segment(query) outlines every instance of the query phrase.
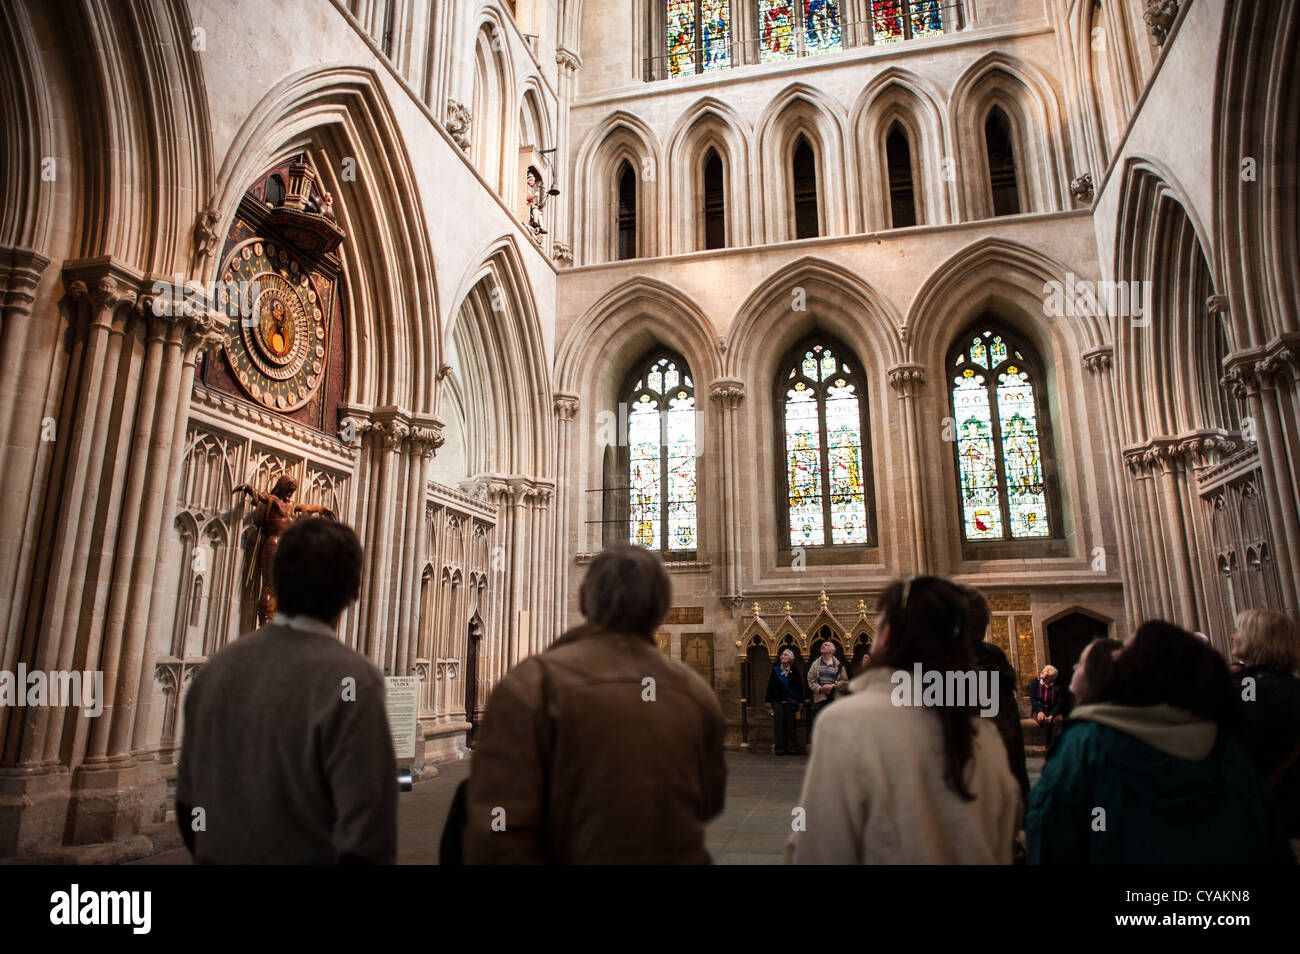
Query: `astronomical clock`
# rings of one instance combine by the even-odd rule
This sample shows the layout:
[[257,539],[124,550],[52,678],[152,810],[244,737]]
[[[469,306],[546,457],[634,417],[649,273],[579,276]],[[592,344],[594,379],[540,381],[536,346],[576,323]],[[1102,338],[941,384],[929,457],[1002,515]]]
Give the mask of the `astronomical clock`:
[[203,386],[228,392],[267,410],[329,433],[337,433],[337,406],[342,394],[344,364],[343,317],[341,313],[340,262],[334,251],[344,236],[333,219],[330,199],[316,184],[315,171],[303,156],[266,173],[246,192],[224,246],[218,279],[229,297],[229,322],[222,348],[205,359],[198,379]]

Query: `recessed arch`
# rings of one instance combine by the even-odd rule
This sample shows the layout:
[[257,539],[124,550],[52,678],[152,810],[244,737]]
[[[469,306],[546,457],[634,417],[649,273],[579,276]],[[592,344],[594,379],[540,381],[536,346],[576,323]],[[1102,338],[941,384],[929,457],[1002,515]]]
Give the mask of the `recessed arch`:
[[762,160],[763,234],[768,242],[787,241],[796,238],[793,199],[792,159],[801,139],[808,142],[814,152],[818,202],[819,235],[840,235],[848,231],[844,162],[843,108],[826,94],[803,83],[797,83],[783,89],[766,107],[757,127],[758,155]]
[[712,97],[705,97],[694,104],[680,117],[669,136],[667,153],[671,179],[671,253],[695,251],[704,248],[702,208],[704,163],[710,148],[717,153],[724,166],[727,247],[745,246],[751,243],[750,211],[751,201],[750,131],[743,118],[730,106]]
[[578,180],[584,184],[583,194],[592,200],[583,216],[577,256],[584,265],[617,260],[618,241],[617,220],[620,169],[625,162],[636,172],[636,241],[638,257],[655,256],[664,246],[660,229],[661,214],[660,177],[664,174],[661,148],[653,132],[645,122],[631,113],[617,111],[609,116],[587,135],[578,151],[575,167]]

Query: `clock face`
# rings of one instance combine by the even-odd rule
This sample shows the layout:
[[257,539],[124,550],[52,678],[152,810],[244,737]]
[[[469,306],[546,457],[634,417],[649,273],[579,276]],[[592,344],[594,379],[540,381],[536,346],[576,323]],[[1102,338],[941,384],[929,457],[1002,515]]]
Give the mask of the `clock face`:
[[258,240],[247,242],[232,253],[221,276],[229,288],[240,288],[240,317],[225,335],[224,348],[235,377],[245,392],[264,407],[281,411],[293,411],[305,405],[320,387],[325,364],[326,348],[325,320],[318,295],[307,273],[292,256],[273,242]]

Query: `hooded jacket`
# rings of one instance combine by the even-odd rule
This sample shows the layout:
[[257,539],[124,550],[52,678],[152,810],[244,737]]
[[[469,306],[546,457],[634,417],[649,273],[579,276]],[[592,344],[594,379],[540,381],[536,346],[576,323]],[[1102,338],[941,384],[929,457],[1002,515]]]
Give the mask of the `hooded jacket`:
[[1254,864],[1289,861],[1290,851],[1279,829],[1270,793],[1242,746],[1214,723],[1169,705],[1139,707],[1104,703],[1077,707],[1030,797],[1026,828],[1030,864]]
[[467,864],[573,863],[662,864],[707,864],[710,860],[704,845],[704,822],[722,810],[725,792],[724,721],[712,689],[686,666],[665,656],[649,639],[585,624],[567,632],[548,649],[519,663],[493,691],[476,743],[468,787],[464,855]]

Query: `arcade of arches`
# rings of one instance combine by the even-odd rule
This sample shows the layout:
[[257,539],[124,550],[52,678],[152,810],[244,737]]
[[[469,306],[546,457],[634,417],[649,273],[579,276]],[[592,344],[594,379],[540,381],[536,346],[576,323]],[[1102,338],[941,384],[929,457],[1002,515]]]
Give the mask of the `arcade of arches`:
[[0,4],[0,299],[0,670],[102,672],[103,714],[91,720],[74,708],[0,706],[0,856],[121,857],[168,814],[188,684],[215,651],[256,625],[261,587],[256,496],[291,477],[299,504],[328,510],[357,529],[367,553],[362,593],[340,635],[386,673],[419,679],[417,772],[465,753],[494,683],[576,621],[582,569],[606,543],[631,540],[663,554],[675,600],[657,641],[715,687],[735,746],[750,738],[749,677],[787,644],[806,657],[825,638],[858,663],[870,649],[876,600],[891,577],[936,572],[982,588],[994,611],[991,632],[1025,681],[1049,661],[1066,668],[1083,640],[1160,615],[1207,634],[1223,652],[1240,609],[1300,607],[1300,333],[1297,196],[1300,0],[425,0],[89,0]]

